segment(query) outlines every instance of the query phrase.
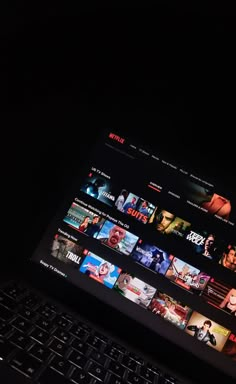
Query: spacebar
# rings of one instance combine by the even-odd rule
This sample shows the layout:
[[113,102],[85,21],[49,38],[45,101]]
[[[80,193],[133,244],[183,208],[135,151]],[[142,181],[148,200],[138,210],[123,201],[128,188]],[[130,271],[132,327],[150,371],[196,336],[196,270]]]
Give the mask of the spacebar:
[[53,384],[51,383],[60,384],[67,384],[69,383],[67,379],[66,379],[60,374],[56,372],[49,368],[47,368],[43,373],[38,380],[38,383],[41,384]]

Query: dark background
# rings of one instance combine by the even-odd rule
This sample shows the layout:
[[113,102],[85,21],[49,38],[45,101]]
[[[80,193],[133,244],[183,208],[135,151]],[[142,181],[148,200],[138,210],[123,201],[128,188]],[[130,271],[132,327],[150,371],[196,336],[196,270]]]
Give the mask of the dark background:
[[20,249],[26,254],[30,254],[40,238],[46,224],[55,212],[72,177],[78,172],[91,144],[95,142],[102,128],[122,129],[126,132],[141,137],[144,142],[151,143],[181,160],[219,178],[222,183],[234,184],[235,149],[232,134],[235,126],[234,107],[235,72],[233,67],[234,46],[232,42],[234,33],[233,12],[225,5],[207,2],[203,6],[183,3],[179,5],[168,1],[147,2],[123,5],[118,2],[95,4],[89,1],[84,4],[38,3],[21,1],[1,10],[1,67],[2,125],[1,133],[2,151],[2,210],[7,210],[3,220],[11,237],[20,236]]

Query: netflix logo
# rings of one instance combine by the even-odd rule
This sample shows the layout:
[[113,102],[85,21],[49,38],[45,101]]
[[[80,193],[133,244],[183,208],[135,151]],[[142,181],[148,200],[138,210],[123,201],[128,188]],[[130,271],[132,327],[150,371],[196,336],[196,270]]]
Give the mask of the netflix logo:
[[109,136],[109,138],[118,142],[122,144],[124,144],[125,140],[125,139],[113,133],[110,133]]

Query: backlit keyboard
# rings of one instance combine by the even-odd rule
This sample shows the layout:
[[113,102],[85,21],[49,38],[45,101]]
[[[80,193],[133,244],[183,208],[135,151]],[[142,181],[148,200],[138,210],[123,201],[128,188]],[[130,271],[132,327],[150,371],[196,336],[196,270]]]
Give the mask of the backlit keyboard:
[[168,376],[157,367],[145,361],[139,356],[129,351],[123,346],[118,344],[103,334],[92,328],[84,322],[79,321],[68,313],[61,312],[55,305],[46,301],[23,286],[13,283],[0,290],[0,360],[27,377],[31,378],[39,384],[67,384],[71,383],[82,384],[97,384],[101,383],[118,384],[128,383],[133,384],[176,384],[177,380],[173,377]]

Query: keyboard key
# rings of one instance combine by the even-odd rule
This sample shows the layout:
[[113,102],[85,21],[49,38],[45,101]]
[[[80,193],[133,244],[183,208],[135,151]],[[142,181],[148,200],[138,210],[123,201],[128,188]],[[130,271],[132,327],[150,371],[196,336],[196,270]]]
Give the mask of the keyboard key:
[[129,356],[138,363],[142,365],[144,364],[144,360],[139,356],[131,352],[130,351]]
[[85,366],[87,362],[87,358],[81,354],[74,350],[72,350],[72,351],[68,358],[69,361],[74,364],[78,367],[82,368],[82,370]]
[[121,363],[123,363],[121,364],[128,368],[134,372],[136,371],[138,364],[132,359],[127,355],[124,355]]
[[26,320],[22,317],[20,316],[18,316],[11,324],[15,327],[21,331],[25,333],[31,329],[31,324]]
[[[77,384],[89,384],[93,381],[91,376],[89,375],[83,370],[79,368],[77,368],[73,373],[71,377],[71,380]],[[56,384],[62,384],[60,383],[59,383],[55,381]],[[47,384],[50,384],[55,383],[53,382],[49,383]]]
[[69,332],[75,336],[81,339],[81,340],[85,338],[88,334],[88,332],[79,326],[78,325],[74,325],[70,328]]
[[58,310],[58,308],[56,307],[57,306],[51,303],[47,302],[45,304],[44,302],[44,307],[53,312],[57,312]]
[[127,350],[126,349],[125,347],[117,343],[113,342],[112,343],[112,347],[116,349],[122,353],[125,354]]
[[101,365],[104,366],[107,359],[107,356],[95,350],[93,350],[90,355],[89,357],[94,360]]
[[127,377],[127,382],[131,384],[143,384],[143,379],[139,376],[133,372],[129,371]]
[[108,337],[107,337],[104,335],[98,332],[95,332],[94,335],[95,337],[101,340],[105,343],[108,343],[109,340]]
[[85,355],[86,355],[86,354],[88,351],[88,346],[79,340],[75,339],[74,339],[71,346],[81,353]]
[[52,352],[48,349],[39,344],[34,344],[30,350],[29,349],[29,353],[33,355],[35,357],[41,361],[45,362],[48,359]]
[[55,312],[51,310],[48,306],[44,305],[40,306],[37,310],[38,313],[45,318],[50,321],[51,320],[55,317]]
[[24,318],[31,321],[36,317],[36,313],[31,310],[27,308],[21,308],[21,310],[19,312],[20,315]]
[[53,329],[54,326],[52,322],[40,316],[35,322],[35,326],[36,325],[46,331],[49,332]]
[[49,335],[48,333],[44,331],[37,327],[35,327],[31,333],[30,336],[31,337],[40,343],[44,344],[48,341]]
[[88,325],[83,322],[79,321],[77,323],[78,327],[79,326],[87,332],[90,333],[92,330],[92,328]]
[[13,283],[12,285],[7,287],[3,288],[3,292],[7,295],[16,300],[20,299],[25,292],[26,292],[26,288],[24,288],[18,285]]
[[16,301],[15,301],[10,298],[6,296],[2,293],[0,291],[0,304],[12,310],[14,310],[15,309],[17,305]]
[[38,380],[38,383],[41,384],[68,384],[68,380],[67,380],[59,373],[55,371],[50,368],[47,368],[43,373]]
[[54,339],[49,346],[49,348],[53,350],[55,352],[62,356],[64,356],[67,350],[67,346],[63,343],[62,342],[57,340],[58,339]]
[[10,341],[19,347],[23,349],[25,349],[28,344],[29,346],[30,340],[31,339],[27,336],[23,334],[17,330],[11,336],[9,339]]
[[5,336],[13,330],[13,328],[8,323],[1,320],[0,321],[0,337],[4,337]]
[[29,355],[25,352],[20,350],[12,360],[10,364],[12,367],[18,370],[27,376],[31,378],[37,372],[40,367],[41,363],[33,357]]
[[1,305],[0,306],[0,319],[2,319],[8,321],[13,317],[14,313],[12,312],[8,309]]
[[60,327],[64,329],[68,328],[68,327],[70,324],[70,322],[66,319],[60,316],[58,316],[54,319],[54,323],[58,325]]
[[125,367],[120,364],[120,363],[113,361],[111,361],[109,366],[109,370],[113,372],[113,373],[117,375],[121,378],[124,376],[125,371]]
[[105,349],[104,353],[112,359],[117,361],[119,359],[120,353],[119,351],[111,346],[107,346]]
[[62,329],[57,329],[53,335],[55,337],[61,341],[65,343],[69,341],[71,339],[71,335],[67,332]]
[[147,363],[147,369],[148,369],[157,374],[160,375],[160,370],[155,366],[150,363]]
[[148,369],[146,368],[148,367],[142,366],[141,367],[139,372],[140,376],[141,376],[145,379],[151,382],[153,382],[154,379],[156,375],[154,372]]
[[97,379],[103,381],[105,381],[106,373],[107,375],[107,370],[100,365],[95,362],[91,362],[90,367],[89,365],[88,373],[95,377]]
[[172,376],[166,375],[165,375],[164,379],[164,383],[167,384],[176,384],[178,382],[176,378]]
[[22,304],[28,307],[28,308],[33,310],[34,309],[38,307],[41,302],[41,299],[37,296],[33,294],[30,294],[28,295],[24,298],[21,300],[21,304]]
[[97,338],[92,335],[90,335],[86,341],[86,343],[90,344],[92,347],[100,351],[101,349],[104,345],[104,344],[101,340]]
[[73,322],[74,319],[73,319],[72,315],[71,315],[67,313],[63,312],[62,311],[61,316],[65,318],[71,322]]
[[112,374],[109,379],[109,384],[124,384],[124,381],[120,378]]
[[1,360],[5,360],[15,348],[14,347],[9,341],[0,339],[0,358]]
[[66,360],[62,358],[59,356],[54,356],[54,357],[50,364],[51,368],[55,369],[57,371],[65,376],[68,372],[70,367],[71,367],[70,363]]

